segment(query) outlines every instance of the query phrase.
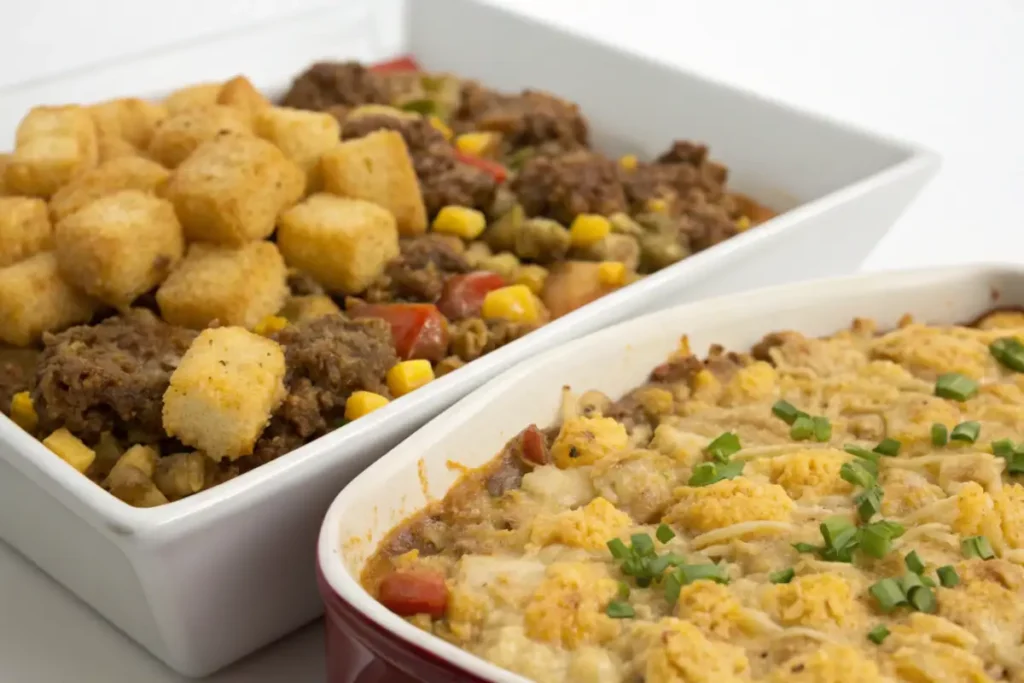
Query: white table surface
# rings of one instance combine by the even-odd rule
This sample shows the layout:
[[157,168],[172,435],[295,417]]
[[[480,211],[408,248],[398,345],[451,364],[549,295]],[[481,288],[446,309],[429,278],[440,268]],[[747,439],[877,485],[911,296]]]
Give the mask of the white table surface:
[[[657,57],[703,71],[712,77],[932,147],[944,156],[944,168],[864,265],[871,270],[986,260],[1024,261],[1024,40],[1024,3],[1005,0],[862,0],[856,2],[697,0],[633,0],[625,12],[626,0],[514,0],[523,9],[616,40]],[[181,680],[0,542],[0,681],[22,683],[177,683]],[[313,625],[208,680],[217,683],[323,682],[322,630]],[[64,31],[89,41],[89,31]]]

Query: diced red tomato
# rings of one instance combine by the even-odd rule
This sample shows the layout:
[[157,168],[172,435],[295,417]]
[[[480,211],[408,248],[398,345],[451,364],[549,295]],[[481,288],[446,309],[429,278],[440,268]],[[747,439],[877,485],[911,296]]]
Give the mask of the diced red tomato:
[[508,173],[506,168],[500,163],[474,155],[469,154],[456,150],[456,158],[461,162],[475,167],[485,171],[492,175],[497,183],[502,183],[507,179]]
[[397,58],[376,64],[371,66],[370,70],[376,73],[383,73],[407,71],[421,71],[420,67],[415,58],[410,55],[406,55]]
[[485,297],[490,291],[504,287],[507,283],[503,277],[496,273],[484,271],[479,271],[452,276],[447,279],[441,296],[437,304],[440,311],[450,320],[458,320],[479,315]]
[[376,317],[386,320],[391,327],[392,335],[397,354],[404,360],[421,359],[437,362],[446,356],[449,338],[447,321],[434,304],[414,304],[396,303],[394,304],[367,304],[354,308],[349,312],[356,318]]
[[443,575],[438,572],[423,570],[400,570],[385,576],[380,585],[378,599],[386,608],[403,617],[426,614],[436,618],[444,616],[448,598],[448,592]]
[[547,446],[544,436],[538,428],[534,425],[530,425],[521,433],[521,439],[523,459],[533,464],[542,466],[550,462]]

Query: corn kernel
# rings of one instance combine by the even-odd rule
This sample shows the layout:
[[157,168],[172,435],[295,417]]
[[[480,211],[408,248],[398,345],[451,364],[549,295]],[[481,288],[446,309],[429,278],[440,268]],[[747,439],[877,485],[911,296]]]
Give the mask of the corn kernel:
[[599,279],[602,284],[608,286],[620,286],[625,284],[627,271],[624,263],[613,261],[605,261],[600,263],[598,270]]
[[348,420],[354,420],[364,416],[388,404],[389,400],[385,397],[373,392],[365,391],[356,391],[351,394],[346,401],[345,412],[345,418]]
[[441,133],[447,141],[451,141],[453,137],[453,133],[451,129],[442,119],[437,116],[430,116],[428,120],[432,127],[433,127]]
[[42,444],[45,446],[78,471],[82,473],[86,472],[95,459],[96,455],[94,451],[88,447],[80,440],[69,432],[66,428],[60,428],[44,439]]
[[417,359],[398,363],[389,370],[386,377],[388,387],[392,394],[397,397],[407,394],[435,379],[433,370],[428,360]]
[[38,416],[33,404],[30,392],[24,391],[16,394],[12,397],[10,412],[11,419],[26,432],[34,433],[38,423]]
[[486,226],[486,219],[483,213],[471,208],[454,205],[442,207],[433,222],[432,227],[435,232],[457,236],[466,240],[472,240],[478,237],[484,230]]
[[611,225],[609,220],[603,216],[594,214],[580,214],[575,219],[570,228],[571,244],[575,247],[589,247],[601,241],[611,232]]
[[625,170],[635,170],[638,165],[638,158],[632,154],[628,154],[621,157],[619,160],[620,167]]
[[460,135],[455,138],[455,146],[461,153],[483,157],[492,154],[497,148],[500,142],[500,134],[492,132],[474,132]]
[[267,337],[285,328],[289,323],[288,319],[284,317],[275,315],[265,316],[254,328],[252,331],[259,335]]
[[548,271],[543,267],[532,263],[527,265],[523,265],[517,270],[515,280],[516,284],[524,285],[529,288],[532,293],[538,296],[543,292],[544,284],[548,275]]
[[492,290],[486,294],[482,307],[482,317],[489,319],[504,319],[512,322],[533,323],[539,321],[540,313],[537,298],[526,285],[519,284]]
[[661,214],[666,214],[668,211],[668,203],[665,199],[659,198],[649,199],[647,203],[647,209],[651,212]]
[[748,216],[740,216],[735,223],[737,231],[742,232],[748,230],[751,226],[751,222]]

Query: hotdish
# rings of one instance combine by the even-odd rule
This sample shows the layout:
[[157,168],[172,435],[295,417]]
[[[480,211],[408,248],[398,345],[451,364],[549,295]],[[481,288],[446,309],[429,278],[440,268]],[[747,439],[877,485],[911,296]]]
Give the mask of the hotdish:
[[[1018,635],[1023,627],[1024,540],[1018,527],[1024,508],[1024,444],[1019,443],[1024,380],[1024,272],[978,267],[877,275],[793,286],[684,306],[626,323],[553,351],[480,389],[355,479],[336,500],[321,532],[322,587],[329,612],[329,651],[356,644],[394,658],[396,641],[414,645],[394,665],[414,680],[435,680],[439,670],[473,675],[466,680],[609,681],[869,681],[1016,680],[1024,670]],[[333,682],[350,681],[337,658]]]

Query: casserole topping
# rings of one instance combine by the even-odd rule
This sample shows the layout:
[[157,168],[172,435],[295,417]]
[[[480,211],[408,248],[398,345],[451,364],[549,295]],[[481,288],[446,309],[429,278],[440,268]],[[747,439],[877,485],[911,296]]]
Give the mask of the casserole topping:
[[1024,681],[1024,466],[1024,375],[1018,351],[1024,338],[1024,313],[1002,312],[987,316],[976,326],[929,326],[905,319],[897,329],[880,334],[868,320],[821,340],[786,331],[768,335],[747,354],[713,346],[704,361],[691,354],[685,338],[678,352],[653,371],[648,382],[615,401],[596,391],[565,394],[559,423],[543,430],[533,425],[508,443],[496,460],[462,478],[445,497],[391,532],[364,569],[362,583],[380,602],[412,623],[487,660],[537,681],[681,683],[744,681],[871,682]]
[[451,75],[420,72],[407,58],[371,69],[355,63],[317,63],[297,78],[279,107],[270,102],[244,77],[180,89],[159,103],[128,97],[89,106],[34,107],[19,124],[14,151],[0,155],[0,409],[79,471],[129,504],[150,507],[190,495],[267,462],[436,379],[587,303],[766,220],[772,212],[726,187],[727,168],[709,159],[706,146],[679,141],[653,162],[608,158],[590,147],[588,123],[576,105],[540,91],[504,94]]

